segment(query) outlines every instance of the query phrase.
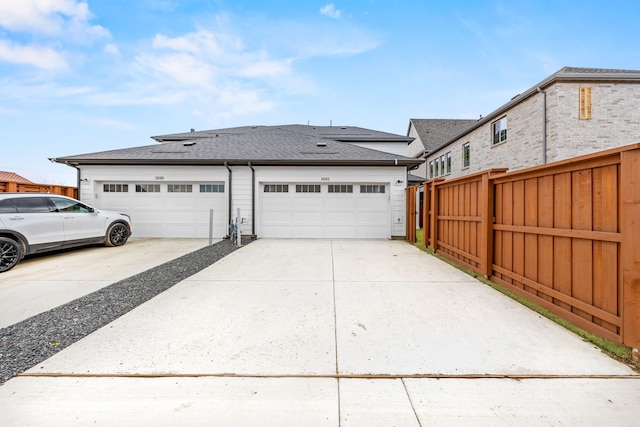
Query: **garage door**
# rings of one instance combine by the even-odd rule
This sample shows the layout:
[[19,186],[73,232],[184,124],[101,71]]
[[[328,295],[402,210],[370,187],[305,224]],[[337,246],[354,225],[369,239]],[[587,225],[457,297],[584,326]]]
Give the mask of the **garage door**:
[[299,184],[295,183],[281,184],[264,183],[260,185],[261,204],[260,213],[261,223],[258,237],[311,238],[389,238],[391,226],[390,221],[390,205],[387,185],[370,183],[356,184]]
[[127,213],[132,219],[135,237],[205,238],[209,237],[210,209],[214,209],[214,237],[222,237],[227,234],[226,217],[226,200],[224,183],[213,182],[197,183],[127,183],[110,181],[97,183],[98,199],[96,205],[104,209]]

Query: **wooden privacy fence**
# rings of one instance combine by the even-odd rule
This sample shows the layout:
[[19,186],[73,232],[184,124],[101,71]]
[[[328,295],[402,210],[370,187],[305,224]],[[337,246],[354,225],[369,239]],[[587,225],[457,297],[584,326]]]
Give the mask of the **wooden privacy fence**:
[[26,192],[47,193],[63,195],[70,197],[77,198],[77,189],[76,187],[29,183],[20,183],[9,181],[0,181],[0,192]]
[[447,181],[433,180],[425,183],[423,207],[424,243],[438,253],[487,277],[517,294],[531,300],[588,331],[635,348],[640,348],[640,143],[629,146],[520,171],[505,173],[505,169],[496,169]]

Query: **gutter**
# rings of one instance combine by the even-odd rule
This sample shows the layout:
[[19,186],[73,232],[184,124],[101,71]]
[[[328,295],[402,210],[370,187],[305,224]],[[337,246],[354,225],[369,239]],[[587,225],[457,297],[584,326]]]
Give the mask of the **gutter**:
[[256,237],[255,231],[256,219],[255,213],[256,211],[255,206],[256,208],[256,195],[255,174],[255,170],[253,167],[251,162],[248,162],[248,165],[252,172],[252,211],[251,209],[252,217],[252,238],[255,239]]
[[228,176],[228,218],[229,224],[231,223],[232,213],[232,171],[227,162],[225,160],[224,165],[227,169],[229,173]]

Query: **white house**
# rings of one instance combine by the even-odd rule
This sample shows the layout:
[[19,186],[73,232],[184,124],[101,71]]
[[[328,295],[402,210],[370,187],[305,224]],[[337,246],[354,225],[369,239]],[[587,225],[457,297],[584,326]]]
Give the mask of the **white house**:
[[98,208],[121,211],[131,215],[136,237],[178,237],[205,238],[209,235],[211,212],[214,236],[219,238],[228,235],[228,224],[236,218],[236,213],[239,208],[242,234],[263,237],[306,238],[396,238],[405,235],[405,189],[408,171],[419,166],[424,160],[406,156],[409,137],[355,127],[288,125],[284,126],[250,126],[152,137],[161,144],[50,159],[78,169],[79,199]]

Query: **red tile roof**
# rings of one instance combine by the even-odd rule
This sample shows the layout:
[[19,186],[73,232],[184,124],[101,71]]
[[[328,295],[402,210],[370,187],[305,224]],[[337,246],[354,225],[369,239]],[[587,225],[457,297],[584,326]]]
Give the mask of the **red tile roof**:
[[33,182],[13,172],[1,171],[0,172],[0,182],[13,182],[29,184]]

